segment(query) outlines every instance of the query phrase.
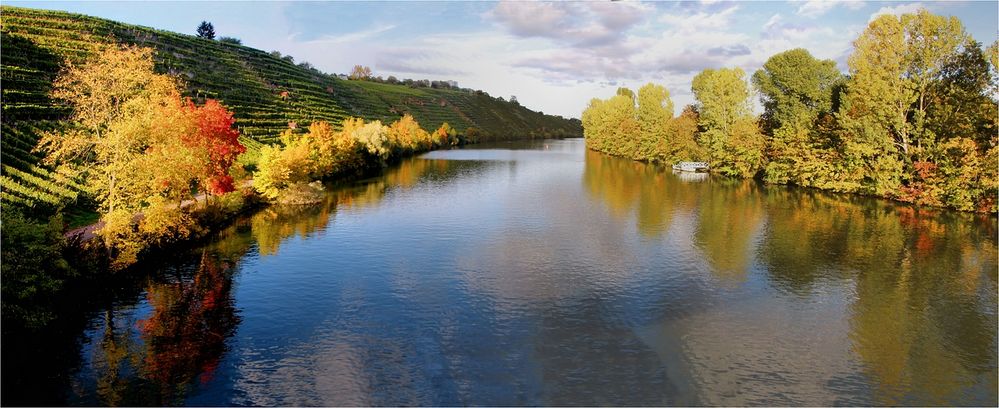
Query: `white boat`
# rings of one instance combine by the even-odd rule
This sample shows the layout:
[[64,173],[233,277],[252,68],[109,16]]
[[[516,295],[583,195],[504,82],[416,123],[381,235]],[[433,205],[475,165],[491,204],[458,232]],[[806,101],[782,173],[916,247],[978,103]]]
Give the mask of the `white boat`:
[[690,172],[707,172],[709,169],[708,162],[678,162],[671,167],[675,170]]

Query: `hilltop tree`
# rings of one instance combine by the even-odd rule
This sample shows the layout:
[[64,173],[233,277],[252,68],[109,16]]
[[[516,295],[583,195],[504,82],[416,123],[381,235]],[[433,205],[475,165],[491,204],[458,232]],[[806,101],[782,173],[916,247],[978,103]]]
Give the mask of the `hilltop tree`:
[[197,29],[197,37],[202,38],[213,40],[215,37],[215,32],[212,23],[206,21],[202,21],[199,25]]
[[355,65],[350,73],[349,78],[353,80],[362,80],[369,79],[372,75],[372,71],[370,67],[359,65]]

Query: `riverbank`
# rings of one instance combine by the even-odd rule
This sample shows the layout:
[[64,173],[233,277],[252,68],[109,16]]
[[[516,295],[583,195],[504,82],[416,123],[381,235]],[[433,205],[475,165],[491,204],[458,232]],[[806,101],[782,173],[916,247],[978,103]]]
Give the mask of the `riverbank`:
[[[416,405],[739,405],[899,405],[995,405],[995,372],[996,220],[953,211],[920,211],[888,201],[718,177],[688,181],[664,168],[586,150],[582,139],[522,142],[443,150],[402,160],[375,176],[328,188],[320,204],[309,206],[269,206],[237,218],[207,240],[145,260],[131,272],[76,288],[59,305],[65,317],[34,338],[6,333],[3,352],[5,371],[3,405],[103,406]],[[544,373],[511,380],[510,373]],[[556,375],[571,365],[573,376]],[[927,379],[923,367],[937,367]]]

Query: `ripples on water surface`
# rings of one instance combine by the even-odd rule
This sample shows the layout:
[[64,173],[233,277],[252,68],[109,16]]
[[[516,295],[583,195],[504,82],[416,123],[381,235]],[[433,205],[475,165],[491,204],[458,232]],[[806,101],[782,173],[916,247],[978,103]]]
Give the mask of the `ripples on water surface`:
[[387,170],[384,176],[332,191],[322,205],[305,209],[272,207],[239,221],[214,243],[177,257],[171,264],[152,266],[133,296],[91,313],[65,374],[48,387],[63,390],[68,404],[313,405],[701,405],[896,405],[997,405],[997,289],[996,220],[945,211],[919,211],[881,201],[760,185],[751,182],[671,174],[669,170],[585,151],[582,139],[484,146],[430,153]]

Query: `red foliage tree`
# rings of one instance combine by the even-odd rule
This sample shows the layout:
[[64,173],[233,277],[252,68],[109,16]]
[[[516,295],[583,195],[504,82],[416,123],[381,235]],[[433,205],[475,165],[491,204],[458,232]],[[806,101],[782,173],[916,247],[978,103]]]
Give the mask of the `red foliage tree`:
[[196,131],[185,140],[189,147],[203,150],[208,159],[200,173],[206,191],[215,195],[220,195],[235,190],[234,181],[229,171],[238,156],[247,150],[238,140],[239,132],[233,128],[234,119],[231,112],[214,99],[208,99],[205,104],[198,107],[188,100],[187,107],[193,115],[196,125]]

